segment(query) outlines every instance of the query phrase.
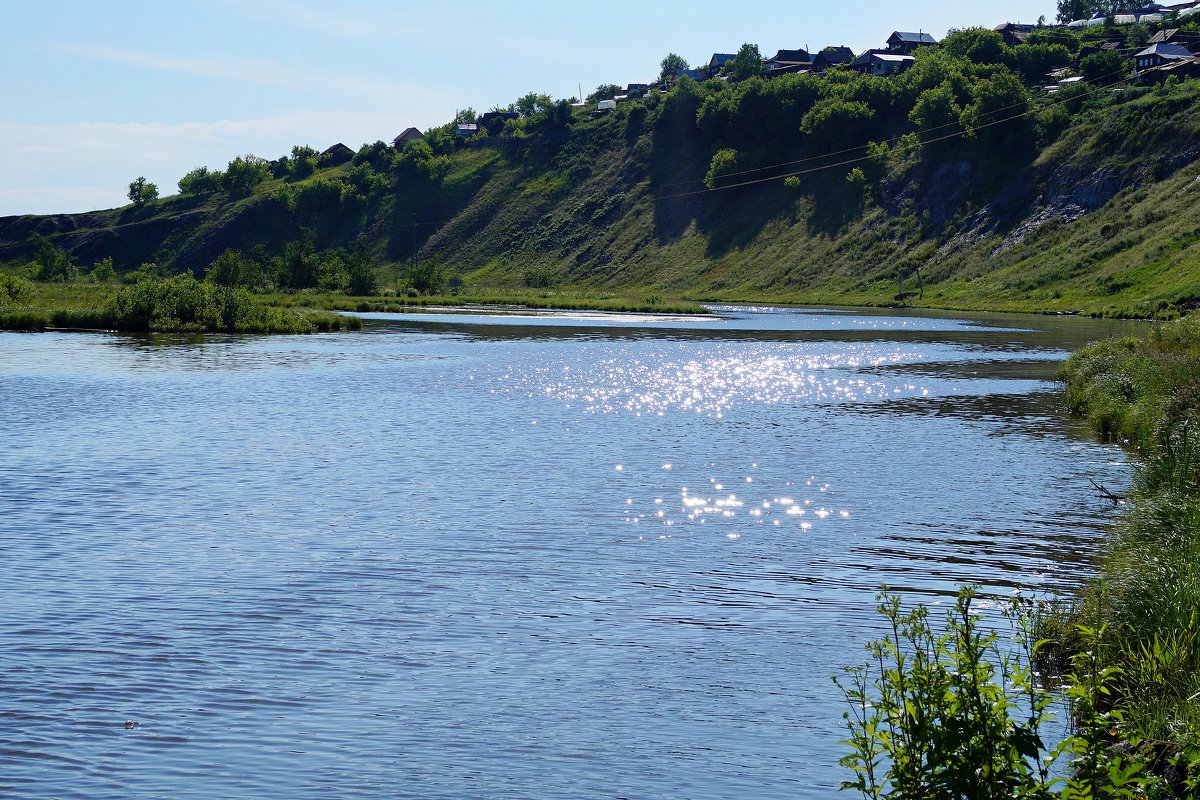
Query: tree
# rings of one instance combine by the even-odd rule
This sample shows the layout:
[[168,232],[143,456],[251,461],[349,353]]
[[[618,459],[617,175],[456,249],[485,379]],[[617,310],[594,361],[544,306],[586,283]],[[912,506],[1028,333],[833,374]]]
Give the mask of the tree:
[[1106,16],[1110,16],[1116,12],[1117,8],[1121,5],[1120,0],[1057,0],[1057,20],[1064,24],[1075,20],[1091,18],[1097,12],[1102,13]]
[[45,282],[69,282],[77,276],[77,269],[73,258],[69,253],[55,246],[45,237],[34,232],[29,238],[28,243],[34,248],[33,275],[35,280]]
[[544,114],[554,106],[554,100],[548,95],[534,92],[530,92],[514,102],[513,107],[523,118],[530,118]]
[[229,163],[223,177],[224,188],[232,194],[239,195],[248,194],[256,186],[266,180],[270,173],[266,160],[251,154],[235,158]]
[[117,276],[113,264],[113,258],[110,256],[104,258],[94,264],[90,274],[91,281],[104,284],[113,282]]
[[919,95],[909,114],[909,119],[920,131],[929,132],[936,137],[950,132],[947,126],[958,121],[961,111],[956,102],[955,94],[950,83],[946,81],[936,87],[926,90]]
[[733,81],[738,82],[761,75],[762,71],[762,59],[760,51],[756,44],[745,43],[741,46],[733,59],[725,65],[725,70]]
[[970,27],[950,31],[941,43],[942,49],[956,57],[965,59],[977,64],[998,64],[1004,62],[1007,49],[1000,32],[980,27]]
[[455,124],[473,124],[477,122],[477,115],[475,111],[472,107],[468,107],[456,111],[454,121]]
[[859,101],[848,101],[831,97],[817,102],[804,116],[801,123],[801,132],[812,139],[818,148],[850,147],[865,142],[875,115],[868,105]]
[[614,84],[602,84],[586,98],[586,102],[593,103],[601,100],[612,99],[622,92],[622,87]]
[[1150,30],[1146,24],[1139,22],[1129,26],[1127,30],[1126,42],[1126,46],[1130,48],[1140,48],[1145,46],[1151,35]]
[[704,181],[706,186],[711,189],[729,183],[723,179],[737,171],[738,165],[738,155],[735,150],[727,148],[718,151],[713,157]]
[[242,255],[239,251],[232,249],[225,249],[212,263],[205,272],[205,280],[227,289],[242,288],[251,288],[254,282],[256,266]]
[[1028,124],[1024,117],[1029,105],[1029,96],[1017,77],[1012,72],[1002,71],[997,73],[989,80],[978,81],[972,89],[973,102],[962,111],[961,121],[970,136],[985,130],[995,138],[1016,131]]
[[1021,44],[1010,50],[1012,64],[1026,82],[1035,85],[1044,78],[1051,69],[1069,64],[1071,60],[1070,52],[1063,44]]
[[678,70],[685,70],[689,69],[689,64],[683,57],[674,53],[670,53],[660,61],[660,73],[659,80],[664,82],[674,77]]
[[178,183],[179,192],[186,195],[211,193],[219,190],[222,184],[223,174],[219,171],[210,171],[205,165],[194,169],[181,178]]
[[1117,51],[1103,51],[1087,55],[1080,63],[1080,70],[1087,83],[1097,86],[1106,86],[1117,82],[1123,79],[1127,63]]
[[311,175],[315,170],[319,154],[314,148],[306,145],[294,145],[291,150],[290,167],[289,171],[292,178],[302,179]]
[[136,180],[132,181],[129,185],[128,197],[134,204],[139,206],[149,201],[157,200],[159,196],[157,186],[153,183],[147,181],[145,177],[139,176]]

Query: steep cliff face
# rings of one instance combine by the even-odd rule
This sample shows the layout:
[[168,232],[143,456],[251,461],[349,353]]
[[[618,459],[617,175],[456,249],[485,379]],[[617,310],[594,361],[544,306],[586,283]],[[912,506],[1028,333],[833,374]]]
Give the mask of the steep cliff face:
[[[857,303],[890,301],[902,276],[920,270],[925,290],[919,302],[941,306],[1144,313],[1187,307],[1199,298],[1196,192],[1200,184],[1200,89],[1186,87],[1171,94],[1140,92],[1079,115],[1039,151],[1028,144],[1006,149],[970,139],[913,151],[895,147],[858,181],[850,164],[808,159],[812,166],[745,170],[751,184],[710,191],[703,182],[715,144],[688,130],[673,130],[631,110],[576,124],[569,135],[477,144],[453,152],[448,173],[436,181],[396,179],[376,194],[305,199],[302,182],[270,181],[248,196],[173,197],[151,204],[88,214],[0,218],[0,262],[27,258],[29,234],[42,233],[85,265],[108,255],[124,270],[149,261],[199,272],[227,247],[270,257],[308,229],[322,249],[367,240],[383,263],[402,271],[412,261],[437,260],[477,288],[566,286],[657,291],[697,298],[760,299]],[[351,164],[320,172],[309,181],[350,181]],[[804,173],[785,184],[784,173]]]

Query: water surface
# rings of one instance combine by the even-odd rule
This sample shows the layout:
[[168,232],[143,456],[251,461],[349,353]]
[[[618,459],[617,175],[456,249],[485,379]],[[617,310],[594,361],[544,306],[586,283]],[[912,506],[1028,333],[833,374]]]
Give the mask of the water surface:
[[302,337],[160,337],[0,333],[0,796],[43,798],[403,797],[422,798],[827,798],[841,779],[842,702],[829,677],[863,657],[862,644],[880,631],[873,595],[885,583],[912,599],[943,603],[962,581],[1003,596],[1019,585],[1054,591],[1086,576],[1109,509],[1088,481],[1120,487],[1128,472],[1123,455],[1065,419],[1053,375],[1068,349],[1122,326],[1068,319],[725,308],[712,318],[485,313],[370,315],[364,332]]

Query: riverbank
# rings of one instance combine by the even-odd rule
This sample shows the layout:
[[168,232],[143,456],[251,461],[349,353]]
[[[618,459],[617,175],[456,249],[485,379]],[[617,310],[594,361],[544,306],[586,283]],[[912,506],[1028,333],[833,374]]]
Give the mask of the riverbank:
[[[1074,354],[1063,369],[1070,411],[1087,419],[1100,436],[1125,443],[1140,454],[1134,485],[1127,498],[1112,498],[1129,506],[1114,527],[1099,566],[1099,575],[1079,592],[1072,607],[1049,618],[1049,629],[1061,630],[1054,645],[1062,656],[1075,656],[1093,649],[1100,669],[1112,673],[1111,696],[1115,738],[1142,752],[1161,771],[1169,768],[1189,776],[1193,792],[1200,777],[1200,389],[1200,316],[1194,315],[1161,326],[1144,338],[1124,338],[1095,343]],[[1079,633],[1087,628],[1098,632],[1092,643],[1082,642]]]
[[222,287],[196,279],[189,273],[168,277],[147,275],[124,287],[105,283],[45,283],[29,281],[13,275],[0,275],[0,330],[37,331],[51,329],[142,332],[237,333],[308,333],[361,328],[362,320],[320,308],[283,305],[241,289]]

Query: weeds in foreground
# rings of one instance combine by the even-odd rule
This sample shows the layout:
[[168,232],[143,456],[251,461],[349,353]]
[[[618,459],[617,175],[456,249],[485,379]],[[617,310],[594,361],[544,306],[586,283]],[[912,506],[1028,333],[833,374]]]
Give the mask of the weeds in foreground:
[[[1060,696],[1044,688],[1034,667],[1044,642],[1036,640],[1037,605],[1016,599],[1006,611],[1014,636],[1004,640],[993,630],[984,630],[973,606],[977,598],[974,588],[963,588],[941,631],[934,630],[925,605],[904,611],[897,596],[880,595],[879,611],[889,621],[890,633],[867,646],[871,660],[835,679],[850,705],[847,720],[849,754],[841,760],[856,776],[842,785],[871,799],[976,800],[1059,797],[1074,800],[1130,800],[1172,797],[1177,790],[1195,791],[1197,785],[1180,778],[1174,785],[1165,777],[1163,748],[1127,734],[1127,712],[1113,702],[1114,688],[1126,678],[1120,667],[1105,664],[1101,656],[1107,629],[1079,626],[1077,634],[1087,647],[1073,658],[1071,672],[1063,677],[1063,690],[1074,726],[1062,741],[1051,746],[1044,740]],[[1185,761],[1181,774],[1198,761],[1192,753],[1175,753],[1172,762]]]

